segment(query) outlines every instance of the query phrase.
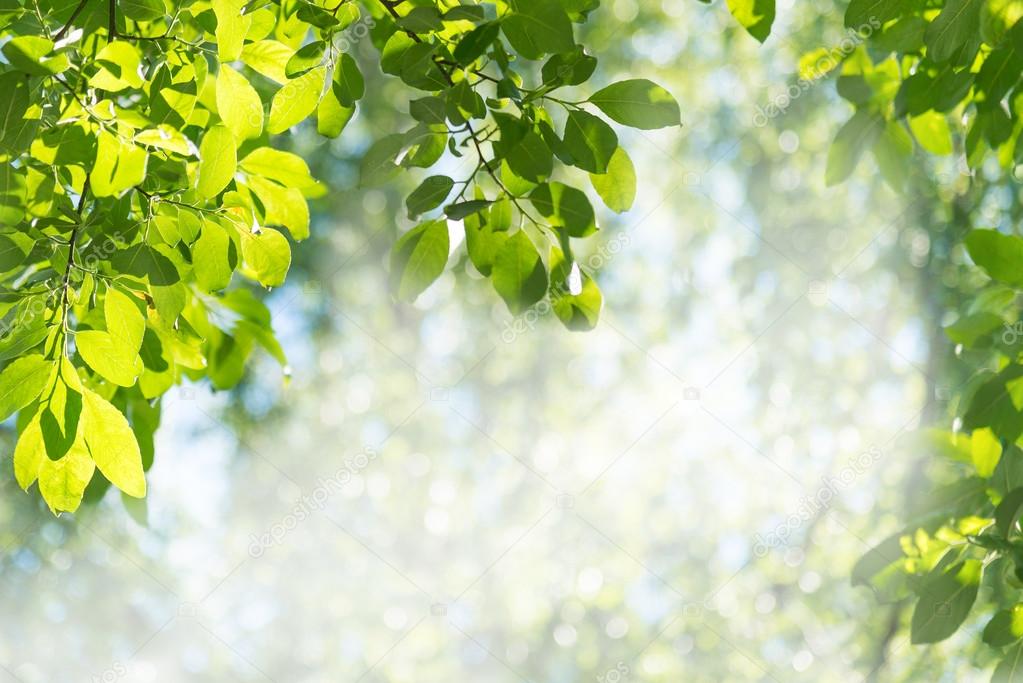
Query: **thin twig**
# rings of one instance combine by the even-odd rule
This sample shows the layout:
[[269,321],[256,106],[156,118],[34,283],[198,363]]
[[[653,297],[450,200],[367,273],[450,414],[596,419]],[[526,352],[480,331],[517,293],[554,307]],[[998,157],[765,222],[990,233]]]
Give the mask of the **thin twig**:
[[[466,125],[481,163],[498,187],[512,202],[522,215],[528,219],[531,223],[539,228],[545,227],[524,209],[518,200],[518,198],[510,192],[492,168],[483,150],[482,145],[470,121],[466,120]],[[397,8],[403,0],[378,0],[385,7],[394,19],[401,19],[401,15],[397,12]],[[436,57],[434,62],[450,86],[455,84],[449,71],[445,69],[445,65],[451,63]],[[411,31],[404,31],[414,42],[423,43],[423,38]]]
[[72,24],[82,11],[89,0],[81,0],[63,27],[54,36],[54,42],[58,42],[65,34],[69,29]]

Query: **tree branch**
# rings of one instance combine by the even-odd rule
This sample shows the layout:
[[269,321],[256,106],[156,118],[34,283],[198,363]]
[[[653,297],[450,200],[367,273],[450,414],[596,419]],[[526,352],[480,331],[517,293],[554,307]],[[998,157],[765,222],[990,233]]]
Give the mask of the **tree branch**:
[[[502,181],[491,167],[491,161],[487,159],[477,133],[468,119],[466,125],[479,159],[480,163],[503,193],[509,198],[522,215],[537,227],[542,227],[542,224],[529,214],[519,202],[517,197],[509,191]],[[377,0],[384,6],[394,19],[402,19],[396,8],[405,0]],[[452,63],[434,56],[435,63],[449,85],[455,85],[450,72],[445,66]],[[404,31],[415,43],[424,43],[423,39],[413,31]]]
[[69,29],[72,24],[82,11],[89,0],[81,0],[67,21],[54,37],[54,42],[58,42],[65,34]]

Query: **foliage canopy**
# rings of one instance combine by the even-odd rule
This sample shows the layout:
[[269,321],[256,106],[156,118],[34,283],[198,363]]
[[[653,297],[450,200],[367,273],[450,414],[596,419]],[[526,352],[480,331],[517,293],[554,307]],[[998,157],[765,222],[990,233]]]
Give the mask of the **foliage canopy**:
[[391,267],[395,296],[411,302],[443,272],[450,256],[448,220],[463,223],[469,257],[515,314],[551,295],[559,318],[571,329],[591,329],[601,309],[601,292],[574,260],[571,240],[596,232],[595,214],[585,191],[551,179],[557,167],[574,166],[589,174],[596,192],[617,212],[630,208],[637,177],[610,121],[645,130],[681,124],[678,104],[664,89],[642,78],[615,83],[578,102],[557,97],[562,87],[582,85],[594,72],[597,60],[576,43],[574,25],[585,21],[598,0],[508,0],[492,3],[320,0],[240,1],[6,0],[0,4],[0,161],[0,261],[4,333],[0,339],[0,419],[19,414],[14,466],[21,487],[35,484],[54,513],[76,510],[89,488],[98,497],[110,483],[129,496],[143,496],[160,408],[157,399],[180,381],[207,379],[220,390],[238,383],[250,352],[259,346],[286,364],[267,311],[251,288],[283,285],[291,262],[291,243],[309,237],[309,200],[326,194],[301,157],[282,149],[276,138],[310,118],[325,138],[341,135],[366,90],[361,64],[344,49],[346,30],[369,34],[378,49],[379,68],[405,83],[409,97],[410,128],[375,141],[360,165],[361,186],[389,183],[405,170],[431,167],[447,157],[476,159],[467,178],[430,174],[406,200],[410,217],[426,217],[394,244]]
[[[339,47],[346,31],[363,29],[379,51],[374,67],[403,81],[409,94],[409,128],[375,141],[361,160],[360,181],[366,188],[390,183],[405,172],[468,156],[474,169],[464,179],[433,172],[406,199],[408,215],[423,221],[396,241],[389,261],[393,291],[399,300],[413,301],[444,271],[452,252],[448,221],[462,223],[468,258],[515,315],[550,296],[555,313],[568,329],[592,329],[603,305],[596,283],[574,258],[572,240],[592,236],[598,225],[586,191],[555,178],[561,168],[578,168],[611,211],[626,212],[635,198],[636,170],[610,122],[646,130],[680,124],[679,106],[667,91],[644,78],[621,81],[574,101],[559,91],[587,83],[598,61],[576,42],[575,26],[586,21],[600,0],[504,0],[465,4],[450,0],[216,0],[176,3],[159,0],[0,0],[0,312],[5,317],[0,344],[0,419],[17,414],[16,477],[24,489],[35,483],[53,512],[74,511],[86,495],[100,496],[111,483],[129,496],[144,496],[161,396],[180,381],[207,379],[216,389],[234,387],[257,346],[286,363],[267,310],[252,290],[283,285],[291,262],[291,243],[309,236],[309,201],[327,192],[301,157],[284,150],[281,136],[310,118],[323,137],[341,136],[365,92],[364,64]],[[884,601],[914,604],[909,626],[914,643],[934,643],[955,634],[982,601],[993,607],[982,637],[1000,656],[994,680],[1023,680],[1017,664],[1023,654],[1023,468],[1023,374],[1017,294],[1023,283],[1023,242],[1016,225],[974,225],[964,218],[949,249],[969,252],[976,283],[946,331],[969,367],[951,402],[955,428],[928,432],[929,446],[953,464],[942,494],[907,515],[906,528],[869,552],[854,569],[854,581],[870,585]],[[921,154],[960,160],[968,178],[959,198],[966,203],[998,194],[1020,204],[1013,176],[1023,162],[1023,4],[1018,0],[851,0],[844,15],[849,43],[807,54],[799,69],[814,80],[830,74],[855,112],[837,132],[826,163],[827,184],[844,182],[869,155],[893,190],[912,195]],[[728,9],[756,40],[767,41],[776,13],[773,0],[728,0]]]
[[[944,330],[966,364],[958,372],[966,380],[948,391],[952,429],[932,428],[925,433],[923,447],[949,464],[939,472],[940,490],[907,508],[906,527],[867,553],[853,569],[853,582],[871,586],[883,603],[913,605],[909,628],[912,643],[927,644],[946,640],[967,623],[976,602],[988,602],[993,610],[981,637],[999,659],[992,681],[1023,681],[1023,627],[1018,616],[1023,605],[1023,452],[1023,367],[1021,363],[1018,291],[1023,285],[1023,239],[1019,235],[1019,174],[1023,160],[1023,4],[1015,0],[948,0],[944,2],[851,0],[843,18],[850,37],[841,45],[804,55],[800,73],[813,80],[835,72],[838,94],[856,109],[852,116],[838,131],[828,153],[825,179],[829,186],[846,180],[870,151],[885,182],[912,201],[939,204],[921,191],[914,152],[952,163],[951,210],[943,216],[936,208],[928,218],[947,224],[934,231],[952,233],[947,248],[954,254],[966,250],[972,263],[962,280],[975,283],[955,306],[957,317]],[[761,42],[775,10],[761,2],[729,4],[738,20]],[[1002,226],[974,225],[975,208],[990,198],[1011,207]]]

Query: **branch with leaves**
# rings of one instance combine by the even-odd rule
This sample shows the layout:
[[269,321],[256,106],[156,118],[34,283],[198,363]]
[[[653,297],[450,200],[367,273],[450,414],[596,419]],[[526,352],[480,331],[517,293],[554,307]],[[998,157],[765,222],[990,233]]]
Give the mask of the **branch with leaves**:
[[[603,302],[594,280],[573,261],[572,242],[596,233],[595,213],[586,191],[569,183],[582,178],[616,212],[630,208],[635,192],[635,171],[610,124],[576,104],[554,113],[544,107],[558,88],[583,85],[594,72],[597,60],[576,43],[574,26],[588,20],[597,0],[502,0],[492,3],[319,0],[203,0],[183,4],[155,0],[22,3],[0,5],[0,284],[6,294],[0,298],[0,420],[16,414],[19,435],[13,458],[17,480],[26,491],[34,483],[53,512],[75,511],[83,500],[99,500],[112,485],[128,496],[144,496],[162,395],[182,381],[207,381],[216,389],[230,389],[242,379],[247,359],[258,348],[287,363],[258,290],[283,286],[290,266],[292,243],[309,237],[311,201],[327,194],[301,157],[280,148],[289,131],[311,119],[322,137],[338,137],[352,120],[366,87],[359,58],[340,49],[346,31],[358,23],[370,28],[381,70],[401,80],[411,97],[409,130],[374,141],[360,167],[362,186],[379,185],[473,151],[472,175],[457,182],[446,175],[429,175],[407,198],[409,215],[424,220],[395,243],[390,264],[395,297],[411,302],[443,272],[449,257],[448,224],[461,224],[469,259],[515,314],[551,295],[558,318],[572,330],[594,326]],[[679,106],[667,92],[647,80],[628,80],[600,90],[585,102],[618,123],[645,129],[680,125]]]
[[[946,260],[942,283],[951,272],[966,291],[960,301],[949,294],[947,340],[966,379],[949,396],[949,413],[923,435],[927,469],[937,471],[940,486],[908,515],[906,527],[868,552],[853,569],[854,583],[871,586],[884,603],[913,605],[909,629],[912,643],[938,643],[974,623],[984,643],[994,649],[992,682],[1023,682],[1023,414],[1023,327],[1019,304],[1023,281],[1023,237],[1019,179],[1023,161],[1023,3],[1000,0],[948,0],[932,3],[892,0],[851,0],[843,17],[848,39],[841,47],[820,49],[803,56],[800,65],[820,76],[836,74],[838,93],[856,110],[838,131],[828,153],[825,178],[828,186],[843,182],[870,158],[882,178],[897,194],[918,192],[909,179],[920,176],[914,170],[944,168],[946,180],[938,183],[951,209],[942,217],[940,195],[925,198],[935,205],[933,232],[954,247],[932,258]],[[775,13],[773,0],[729,0],[729,8],[740,23],[759,41],[767,40]],[[972,213],[984,203],[1005,207],[979,225]],[[892,638],[899,621],[894,606],[885,642]],[[876,668],[887,661],[883,643]]]

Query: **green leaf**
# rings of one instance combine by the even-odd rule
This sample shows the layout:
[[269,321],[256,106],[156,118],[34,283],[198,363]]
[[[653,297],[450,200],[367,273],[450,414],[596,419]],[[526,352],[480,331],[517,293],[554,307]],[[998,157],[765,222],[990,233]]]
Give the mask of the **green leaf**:
[[226,230],[219,224],[211,220],[203,220],[200,236],[194,245],[192,251],[192,260],[194,272],[199,285],[204,291],[211,292],[226,289],[232,279],[233,269],[230,260],[230,251],[233,246]]
[[926,150],[936,155],[947,155],[952,153],[953,149],[952,135],[945,115],[931,110],[918,116],[910,117],[909,122],[909,127],[919,144]]
[[489,200],[475,199],[449,205],[445,209],[445,215],[451,220],[458,221],[485,210],[493,203]]
[[1010,364],[981,385],[974,394],[963,417],[963,427],[970,430],[988,426],[1005,441],[1015,441],[1023,432],[1023,366]]
[[983,641],[993,647],[1002,647],[1018,641],[1023,637],[1023,603],[1015,605],[1008,609],[1001,610],[994,615],[984,629],[982,637]]
[[[22,75],[14,72],[0,74],[0,149],[14,151],[21,146],[20,140],[22,131],[26,125],[25,116],[29,106],[28,80]],[[0,185],[0,194],[4,188]],[[2,216],[2,207],[0,207],[0,216]],[[13,173],[13,168],[7,169]]]
[[393,134],[384,137],[375,142],[364,155],[360,163],[359,174],[359,185],[364,188],[375,187],[385,184],[398,175],[400,168],[395,162],[405,145],[405,135]]
[[9,62],[17,69],[36,75],[46,76],[60,73],[68,68],[69,63],[66,55],[62,53],[52,54],[55,44],[47,38],[36,36],[19,36],[11,40],[3,47],[2,52]]
[[749,34],[762,43],[766,40],[770,33],[775,16],[775,0],[727,0],[727,5],[730,12]]
[[973,431],[970,439],[971,447],[971,459],[979,477],[990,478],[994,472],[1002,455],[1002,446],[996,435],[990,429],[982,428]]
[[181,156],[193,156],[192,148],[187,138],[177,130],[165,124],[161,124],[156,128],[142,131],[135,135],[134,141],[139,144],[154,147],[175,153]]
[[606,174],[589,174],[590,180],[593,187],[609,209],[618,213],[623,213],[631,209],[636,197],[637,189],[637,177],[635,168],[631,159],[623,148],[618,147],[610,159]]
[[227,126],[217,125],[207,131],[200,146],[200,160],[198,170],[197,192],[202,198],[213,198],[220,194],[232,180],[237,169],[237,145],[233,134]]
[[356,107],[344,107],[338,100],[332,89],[326,92],[317,107],[317,132],[325,137],[336,138],[341,134],[356,112]]
[[505,151],[504,156],[509,168],[520,177],[531,182],[540,182],[549,177],[553,170],[553,154],[542,137],[533,130],[529,130],[518,141]]
[[30,354],[19,358],[8,364],[0,374],[0,421],[5,420],[13,414],[28,405],[38,397],[45,387],[54,367],[54,363],[37,354]]
[[508,195],[503,195],[490,206],[488,225],[495,231],[502,232],[509,230],[512,224],[513,214],[513,204]]
[[322,41],[315,41],[302,47],[290,57],[285,67],[285,73],[288,78],[294,78],[307,72],[308,71],[321,65],[323,61],[323,57],[326,50],[326,42]]
[[945,328],[945,332],[951,341],[969,348],[974,346],[977,342],[993,332],[1003,327],[1004,323],[1003,318],[999,315],[989,312],[981,312],[961,317],[954,323]]
[[1019,487],[1008,492],[999,503],[995,510],[994,516],[997,528],[1001,533],[1003,538],[1008,539],[1014,530],[1021,511],[1023,508],[1023,487]]
[[494,263],[497,255],[508,239],[505,227],[496,225],[494,220],[488,221],[484,220],[483,214],[476,214],[465,219],[463,223],[465,229],[466,247],[471,262],[478,272],[487,278],[491,275]]
[[302,121],[316,110],[323,91],[326,73],[326,67],[317,67],[297,78],[290,80],[273,96],[267,129],[272,134],[279,134]]
[[305,197],[320,196],[321,185],[311,176],[308,165],[302,158],[294,154],[266,147],[258,147],[246,156],[240,163],[240,167],[244,172],[258,175],[277,182],[287,187],[294,187],[302,191]]
[[556,55],[550,58],[544,65],[541,71],[543,82],[548,85],[579,85],[585,82],[591,77],[597,66],[597,59],[585,53],[582,47],[576,47],[572,52]]
[[283,285],[291,263],[291,249],[287,238],[280,232],[271,228],[263,228],[257,233],[241,232],[241,249],[242,257],[247,265],[251,268],[258,282],[265,287],[274,287]]
[[402,236],[392,248],[390,259],[390,281],[392,290],[400,301],[411,303],[435,281],[442,274],[447,263],[449,252],[449,237],[446,221],[439,220],[425,223],[414,228]]
[[264,207],[265,224],[269,225],[286,227],[294,239],[303,240],[309,237],[310,218],[308,205],[302,194],[297,188],[285,187],[257,176],[248,177],[248,183]]
[[513,315],[519,315],[543,298],[547,291],[548,281],[547,272],[536,248],[524,231],[520,230],[509,237],[495,257],[491,278],[495,289],[505,302]]
[[289,79],[285,72],[286,65],[295,51],[277,40],[261,40],[244,45],[240,57],[243,62],[257,72],[281,85],[287,83]]
[[501,28],[512,47],[526,59],[540,59],[546,55],[573,51],[575,44],[571,21],[560,3],[549,0],[510,0],[509,4],[512,11],[501,20]]
[[444,25],[439,12],[435,7],[414,7],[405,15],[395,20],[397,25],[403,30],[419,34],[423,34],[442,30]]
[[851,572],[851,585],[869,585],[871,580],[904,556],[901,543],[902,531],[891,535],[865,553],[855,564]]
[[478,26],[461,38],[453,53],[456,62],[463,66],[469,66],[485,53],[498,37],[500,30],[500,25],[495,22],[489,22]]
[[55,460],[48,458],[42,459],[38,473],[39,490],[50,509],[56,514],[63,512],[74,512],[80,506],[85,490],[95,471],[95,465],[86,448],[83,440],[78,439],[61,459]]
[[111,264],[121,272],[149,281],[153,285],[171,285],[180,281],[180,275],[174,263],[165,255],[147,244],[137,244],[114,253],[110,258]]
[[856,30],[864,30],[864,27],[874,28],[875,22],[879,26],[908,13],[923,4],[918,0],[850,0],[844,18],[844,27]]
[[851,175],[864,151],[872,146],[884,129],[884,119],[878,115],[864,110],[858,110],[851,119],[842,126],[828,151],[825,179],[826,186],[833,186],[843,181]]
[[409,105],[410,115],[415,119],[420,122],[428,124],[444,124],[446,120],[446,105],[444,100],[439,97],[434,96],[430,96],[410,101]]
[[565,126],[564,142],[576,166],[591,173],[601,174],[606,172],[609,162],[618,146],[618,139],[613,129],[601,119],[583,111],[571,111],[568,116]]
[[602,110],[607,116],[621,124],[640,129],[648,130],[681,125],[681,119],[679,106],[674,97],[663,88],[646,79],[635,79],[615,83],[595,93],[587,100]]
[[912,160],[913,144],[912,139],[903,126],[894,121],[887,121],[884,130],[872,147],[872,152],[884,179],[895,190],[901,192],[904,188],[906,181],[910,174],[910,165]]
[[976,78],[976,89],[982,96],[979,100],[993,104],[1000,102],[1019,80],[1023,65],[1023,23],[1018,23],[1010,32],[1010,39],[1006,46],[993,50],[986,58]]
[[125,16],[135,21],[144,22],[153,21],[164,17],[166,13],[166,8],[162,0],[118,0],[117,7]]
[[51,377],[50,388],[45,392],[43,409],[40,415],[40,426],[48,460],[56,460],[64,456],[75,444],[79,437],[79,429],[82,410],[82,387],[77,370],[68,359],[62,356],[60,361],[59,372],[55,370]]
[[118,195],[131,188],[142,183],[146,175],[148,155],[144,149],[102,130],[97,134],[98,141],[96,162],[90,174],[90,190],[97,197],[106,197]]
[[113,485],[128,495],[138,498],[145,496],[146,484],[139,447],[128,421],[120,411],[105,399],[89,389],[83,391],[83,414],[82,425],[83,437],[93,460],[100,471]]
[[137,351],[133,351],[123,342],[105,331],[95,330],[82,330],[75,333],[75,344],[79,353],[90,368],[106,380],[119,386],[132,387],[143,370],[143,363]]
[[925,42],[930,59],[939,63],[949,60],[958,48],[968,41],[977,38],[979,26],[980,10],[983,0],[947,0],[938,16],[933,20],[925,33]]
[[920,592],[920,597],[914,609],[911,624],[911,641],[915,644],[935,643],[948,638],[962,625],[968,615],[977,595],[982,569],[981,563],[977,560],[969,560],[955,564],[947,570],[933,574],[927,578]]
[[565,327],[572,331],[588,331],[594,329],[598,322],[603,304],[602,294],[595,281],[575,264],[570,263],[564,256],[560,249],[553,248],[551,260],[551,287],[550,296],[555,314]]
[[43,461],[47,459],[45,445],[40,424],[40,413],[36,413],[21,432],[16,445],[13,456],[15,476],[19,486],[26,491],[36,480]]
[[335,67],[334,78],[332,88],[336,97],[342,106],[351,107],[365,95],[365,83],[357,62],[348,53],[342,53]]
[[247,0],[212,0],[210,4],[216,17],[217,23],[215,32],[219,57],[222,62],[229,62],[239,58],[241,54],[246,34],[251,24],[251,15],[243,12]]
[[994,671],[991,679],[991,683],[1023,683],[1023,644],[1020,644],[1008,651]]
[[107,289],[104,299],[104,316],[107,330],[113,338],[123,344],[125,348],[135,353],[140,349],[145,331],[146,321],[135,299],[111,287]]
[[593,208],[584,192],[559,182],[541,184],[531,192],[529,199],[538,212],[545,217],[551,226],[563,228],[570,237],[586,237],[597,230]]
[[218,111],[228,129],[233,133],[235,140],[239,142],[261,136],[264,116],[262,102],[258,94],[245,77],[227,65],[222,65],[216,81],[216,98]]
[[422,214],[438,207],[446,200],[454,186],[454,182],[449,176],[439,176],[427,177],[407,198],[406,202],[409,218],[414,219]]
[[140,74],[141,54],[136,46],[126,41],[113,41],[105,45],[96,55],[96,63],[99,67],[98,71],[89,78],[89,86],[112,92],[117,92],[129,88],[141,89],[144,82]]
[[993,279],[1017,287],[1023,286],[1023,239],[1014,235],[1006,235],[995,230],[974,229],[965,237],[965,244],[972,260],[979,266]]
[[434,60],[437,49],[435,45],[428,43],[413,43],[400,52],[397,74],[406,84],[421,90],[435,91],[446,86],[448,82],[440,68]]

